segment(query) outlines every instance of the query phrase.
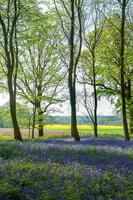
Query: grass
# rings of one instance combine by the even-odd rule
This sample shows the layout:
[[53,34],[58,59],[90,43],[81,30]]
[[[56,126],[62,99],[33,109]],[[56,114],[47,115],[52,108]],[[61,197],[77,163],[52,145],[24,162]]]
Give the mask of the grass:
[[13,137],[12,136],[4,135],[6,136],[3,135],[1,136],[0,137],[0,141],[4,141],[13,140]]

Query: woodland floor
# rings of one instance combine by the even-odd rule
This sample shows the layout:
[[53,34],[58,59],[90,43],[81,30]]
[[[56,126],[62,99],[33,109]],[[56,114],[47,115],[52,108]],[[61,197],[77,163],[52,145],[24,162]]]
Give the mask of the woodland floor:
[[81,139],[81,142],[75,142],[71,139],[36,139],[33,141],[29,140],[25,140],[21,143],[13,140],[0,140],[0,200],[67,200],[133,200],[133,141],[126,142],[122,139],[100,138],[96,139],[92,137]]

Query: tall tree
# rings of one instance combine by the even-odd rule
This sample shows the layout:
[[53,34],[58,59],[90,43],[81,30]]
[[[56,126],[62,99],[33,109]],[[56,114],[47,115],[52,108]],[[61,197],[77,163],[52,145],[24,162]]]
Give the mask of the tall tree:
[[[43,136],[44,116],[51,105],[61,102],[61,100],[58,93],[62,90],[65,71],[60,67],[60,60],[56,48],[57,44],[57,40],[58,34],[55,38],[56,26],[51,21],[51,17],[49,20],[49,13],[44,14],[40,12],[36,12],[29,23],[30,28],[29,29],[24,36],[24,45],[26,49],[21,56],[21,69],[19,72],[19,80],[18,87],[20,92],[19,93],[20,96],[25,99],[33,105],[33,117],[32,136],[34,139],[34,129],[36,122],[38,125],[39,136]],[[44,23],[45,20],[45,25]]]
[[121,23],[120,36],[121,40],[120,53],[120,63],[121,71],[120,69],[121,77],[121,91],[122,107],[122,112],[123,122],[125,137],[126,140],[130,140],[130,138],[128,128],[127,117],[126,106],[126,102],[125,85],[125,30],[126,14],[126,10],[127,4],[129,0],[124,0],[120,1],[118,0],[120,4],[121,8]]
[[[91,23],[92,28],[92,32],[86,33],[86,31],[88,31],[87,25],[86,27],[84,35],[85,35],[84,39],[85,45],[85,49],[82,53],[82,55],[80,60],[81,70],[83,74],[81,78],[80,83],[83,83],[84,89],[84,105],[87,111],[87,112],[91,118],[94,126],[94,134],[96,138],[98,136],[97,125],[97,115],[98,99],[97,90],[98,70],[99,66],[97,60],[97,47],[98,47],[102,32],[104,21],[102,18],[103,18],[103,14],[101,14],[101,11],[100,6],[94,3],[93,3],[91,7],[90,6],[91,11],[91,15],[90,12],[88,17],[87,16],[87,21],[90,26]],[[89,97],[90,94],[87,94],[87,90],[86,85],[87,84],[93,88],[92,97],[93,95],[93,102]],[[92,105],[93,103],[93,107]]]
[[[79,62],[80,54],[81,56],[82,44],[82,38],[83,12],[82,14],[83,8],[83,0],[71,0],[70,2],[62,0],[58,1],[54,0],[55,5],[56,9],[60,22],[62,31],[64,35],[65,39],[66,42],[67,40],[68,46],[68,54],[69,52],[68,61],[68,84],[70,97],[71,113],[71,136],[77,141],[81,140],[80,139],[77,127],[76,107],[76,85],[77,67]],[[62,10],[59,10],[60,6]],[[67,21],[64,20],[67,19]],[[59,7],[57,6],[60,5]]]
[[[118,92],[121,96],[121,108],[122,114],[125,139],[128,140],[130,139],[129,134],[127,116],[127,102],[129,98],[128,96],[127,98],[127,90],[126,86],[128,82],[128,79],[130,79],[131,75],[129,77],[129,69],[126,68],[130,68],[131,60],[130,58],[130,64],[128,63],[130,55],[129,50],[127,52],[127,47],[131,38],[129,39],[129,28],[128,18],[129,4],[129,0],[126,1],[122,0],[123,1],[116,0],[118,1],[113,1],[112,6],[110,0],[108,3],[105,7],[107,7],[107,9],[106,14],[110,15],[111,16],[112,14],[112,17],[107,17],[107,15],[105,16],[107,23],[108,21],[108,26],[105,28],[108,29],[108,27],[112,27],[112,31],[110,30],[110,36],[112,39],[111,41],[107,41],[109,42],[108,46],[110,51],[110,55],[108,58],[109,60],[109,57],[113,57],[113,61],[108,60],[108,65],[110,69],[111,74],[110,72],[110,77],[108,77],[110,81],[110,85],[112,84],[114,88],[118,87],[116,91],[112,89],[110,91],[116,94]],[[106,48],[107,52],[103,53],[103,56],[104,58],[108,51]],[[101,45],[101,49],[103,49],[104,43]],[[114,74],[111,72],[112,68],[115,72]],[[111,20],[116,18],[116,21]],[[116,66],[115,70],[113,69],[115,65]],[[108,6],[111,6],[109,10]],[[116,7],[113,6],[115,3]],[[111,32],[112,32],[112,36],[111,37]],[[128,49],[130,48],[129,46]]]
[[20,20],[21,7],[21,3],[20,0],[11,0],[13,1],[8,0],[6,1],[1,1],[0,4],[0,23],[1,27],[3,44],[1,42],[1,46],[3,49],[3,56],[7,71],[7,80],[9,93],[10,101],[10,108],[12,120],[14,131],[14,138],[17,140],[22,140],[22,139],[18,123],[16,113],[16,88],[17,74],[19,62],[18,53],[19,49],[18,48],[18,23]]

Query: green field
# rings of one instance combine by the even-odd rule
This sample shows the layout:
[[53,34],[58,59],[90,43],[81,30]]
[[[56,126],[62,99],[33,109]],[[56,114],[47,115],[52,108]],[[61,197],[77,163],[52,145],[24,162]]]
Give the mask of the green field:
[[[44,130],[47,136],[49,135],[50,137],[53,136],[57,137],[59,136],[63,136],[61,137],[68,136],[69,138],[70,134],[70,125],[46,125],[45,127],[44,125]],[[98,126],[98,132],[99,136],[103,136],[114,137],[116,136],[123,137],[124,135],[122,126]],[[93,127],[88,125],[78,125],[78,129],[81,137],[88,137],[93,136]]]
[[[44,139],[53,138],[69,138],[71,134],[70,131],[70,125],[48,125],[44,126]],[[98,133],[99,137],[124,137],[123,128],[120,126],[99,126],[98,129]],[[79,124],[78,128],[80,135],[81,139],[83,137],[93,137],[94,133],[93,128],[92,126],[80,125]],[[13,138],[13,129],[9,128],[1,128],[0,131],[0,140],[5,140]],[[28,129],[21,129],[21,131],[23,138],[28,138]],[[38,131],[36,128],[35,133],[35,138],[39,137],[38,136]]]

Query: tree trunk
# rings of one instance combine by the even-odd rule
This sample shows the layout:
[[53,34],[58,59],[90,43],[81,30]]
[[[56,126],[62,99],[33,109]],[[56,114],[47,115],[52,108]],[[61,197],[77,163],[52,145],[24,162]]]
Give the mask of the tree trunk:
[[[93,59],[92,57],[93,63],[93,78],[94,86],[93,84],[94,96],[94,136],[97,137],[98,137],[97,124],[97,106],[98,102],[97,99],[97,95],[96,80],[96,73],[95,58],[95,44],[92,52],[92,55]],[[95,42],[96,40],[96,35],[95,37]]]
[[122,113],[123,123],[125,138],[125,140],[130,140],[130,138],[128,128],[127,117],[126,108],[125,93],[125,89],[123,87],[123,80],[121,81],[121,85],[122,97],[121,95],[122,101]]
[[127,99],[129,106],[129,130],[131,136],[133,133],[133,114],[132,99],[132,90],[131,79],[129,79],[127,83],[126,89],[127,91],[126,90]]
[[126,15],[126,9],[127,1],[125,0],[123,0],[121,4],[122,8],[122,12],[121,27],[121,33],[120,31],[121,41],[120,56],[121,64],[120,68],[121,82],[121,91],[122,107],[122,113],[123,123],[125,138],[125,140],[130,140],[130,138],[128,128],[127,117],[126,106],[126,102],[125,85],[125,58],[124,60],[125,56],[125,22],[126,18],[125,13]]
[[130,110],[129,119],[129,123],[130,135],[133,135],[133,110]]
[[14,91],[13,90],[12,79],[13,78],[8,76],[8,85],[9,93],[10,109],[11,115],[14,131],[14,138],[17,140],[22,141],[22,139],[20,131],[18,124],[16,113],[16,95]]
[[94,133],[95,137],[98,137],[97,122],[97,93],[95,88],[94,93],[95,98],[94,96],[95,101],[94,110]]
[[76,93],[74,89],[73,92],[71,94],[71,136],[74,137],[75,141],[80,141],[80,139],[77,127],[77,123],[76,108],[76,94],[74,93]]
[[30,140],[31,130],[31,117],[29,112],[29,121],[28,126],[29,130],[28,137]]
[[98,132],[97,134],[98,130],[97,132],[97,125],[95,121],[94,128],[94,136],[97,137],[98,137]]
[[36,107],[37,106],[33,105],[33,116],[32,129],[32,139],[34,139],[34,133],[35,129],[36,115]]
[[[4,18],[7,20],[4,20],[3,15],[2,16],[0,12],[0,24],[2,29],[3,35],[2,33],[3,41],[3,56],[5,56],[5,65],[7,68],[7,81],[9,93],[9,97],[10,107],[11,117],[13,125],[14,131],[14,137],[17,141],[18,140],[22,141],[22,139],[18,123],[16,113],[16,85],[18,66],[18,49],[17,30],[17,23],[19,15],[19,11],[17,2],[16,0],[12,2],[8,1],[7,2],[7,8],[8,6],[7,13],[7,18]],[[10,8],[12,7],[12,13],[10,13]],[[11,14],[12,17],[10,19],[10,14]]]
[[39,117],[38,121],[38,125],[39,131],[38,129],[39,137],[40,137],[44,136],[43,125],[43,117],[42,113],[38,113],[38,117]]
[[75,32],[74,28],[75,24],[75,15],[74,11],[75,13],[74,5],[75,1],[73,0],[71,0],[71,25],[70,40],[70,44],[69,42],[70,48],[70,55],[69,72],[68,81],[70,97],[71,113],[71,136],[74,137],[75,141],[80,141],[79,133],[78,132],[77,125],[76,108],[76,80],[74,76],[75,76],[75,73],[74,73],[76,69],[75,70],[76,65],[75,67],[74,56],[74,40]]
[[[39,101],[37,103],[37,108],[38,118],[37,123],[38,121],[38,135],[39,137],[43,137],[44,136],[43,125],[43,112],[41,106],[41,101]],[[42,95],[40,91],[40,87],[38,90],[38,96],[41,97],[42,97]],[[41,98],[39,99],[41,100]]]

